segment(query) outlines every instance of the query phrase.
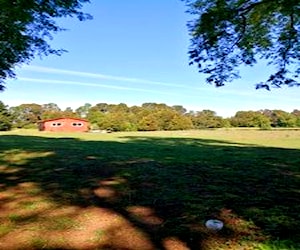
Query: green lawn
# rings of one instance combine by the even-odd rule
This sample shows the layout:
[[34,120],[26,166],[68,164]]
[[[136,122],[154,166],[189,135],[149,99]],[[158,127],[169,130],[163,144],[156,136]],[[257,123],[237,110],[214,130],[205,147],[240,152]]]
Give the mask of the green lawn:
[[[300,130],[273,130],[267,131],[248,129],[222,129],[214,130],[166,132],[136,132],[103,134],[99,133],[48,133],[31,130],[23,130],[0,133],[0,225],[0,239],[12,245],[0,245],[0,249],[8,246],[12,249],[83,249],[85,243],[92,249],[125,249],[117,240],[111,226],[109,230],[101,224],[92,229],[85,223],[90,217],[97,216],[88,209],[105,209],[116,216],[120,230],[128,226],[139,233],[131,232],[134,237],[146,239],[153,248],[145,245],[145,249],[175,249],[174,244],[180,249],[300,249]],[[211,232],[204,227],[204,221],[210,218],[217,218],[224,222],[225,227],[220,232]],[[79,234],[80,229],[84,232],[92,232],[84,242],[68,242],[67,237]],[[62,236],[56,237],[59,231]],[[132,247],[127,249],[140,249]]]

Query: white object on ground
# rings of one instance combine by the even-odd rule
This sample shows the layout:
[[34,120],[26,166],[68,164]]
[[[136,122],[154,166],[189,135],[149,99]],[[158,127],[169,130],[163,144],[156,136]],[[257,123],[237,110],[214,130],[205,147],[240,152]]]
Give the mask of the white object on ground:
[[218,231],[222,229],[224,224],[223,223],[222,221],[215,219],[209,219],[211,220],[207,220],[205,224],[205,225],[208,229]]

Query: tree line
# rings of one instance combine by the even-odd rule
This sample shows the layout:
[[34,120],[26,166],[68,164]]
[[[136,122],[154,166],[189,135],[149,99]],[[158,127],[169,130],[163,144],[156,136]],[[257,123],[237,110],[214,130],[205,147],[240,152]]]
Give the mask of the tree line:
[[41,105],[36,103],[26,104],[22,104],[18,106],[9,107],[0,101],[0,131],[6,131],[15,128],[37,128],[37,124],[41,121],[45,120],[66,117],[88,119],[92,130],[131,131],[149,131],[172,130],[204,129],[215,128],[238,127],[249,127],[265,129],[278,128],[300,127],[300,110],[295,109],[292,113],[281,110],[269,110],[267,109],[255,111],[239,111],[233,116],[229,118],[224,118],[217,115],[215,111],[210,110],[194,111],[189,111],[180,105],[169,106],[163,103],[145,103],[140,106],[132,106],[130,107],[123,103],[115,104],[100,103],[93,105],[87,103],[74,110],[69,107],[64,110],[60,109],[58,105],[54,103],[50,103]]

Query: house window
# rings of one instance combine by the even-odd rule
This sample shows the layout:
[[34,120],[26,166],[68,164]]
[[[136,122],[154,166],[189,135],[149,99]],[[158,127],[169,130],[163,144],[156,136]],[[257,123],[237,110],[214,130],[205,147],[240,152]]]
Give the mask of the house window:
[[84,125],[83,124],[79,122],[75,122],[71,124],[73,125],[72,126],[76,127],[80,127]]
[[58,127],[62,125],[61,123],[57,122],[58,123],[54,122],[50,125],[53,127]]

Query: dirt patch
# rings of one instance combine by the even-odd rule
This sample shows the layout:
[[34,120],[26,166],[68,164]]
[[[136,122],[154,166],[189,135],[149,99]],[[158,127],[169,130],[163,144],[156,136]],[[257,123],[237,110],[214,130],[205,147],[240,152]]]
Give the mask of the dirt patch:
[[114,213],[107,209],[94,207],[82,208],[66,207],[53,210],[49,213],[42,214],[39,219],[35,222],[20,224],[13,230],[2,237],[0,244],[0,249],[18,249],[22,245],[22,249],[43,248],[83,249],[146,249],[154,249],[149,239],[129,222],[116,213]]

